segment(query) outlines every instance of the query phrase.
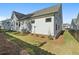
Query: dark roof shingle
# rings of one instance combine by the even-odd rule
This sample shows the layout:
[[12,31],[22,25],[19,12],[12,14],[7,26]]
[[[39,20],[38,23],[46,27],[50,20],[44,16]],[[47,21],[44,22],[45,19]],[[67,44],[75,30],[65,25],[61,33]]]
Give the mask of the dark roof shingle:
[[18,19],[20,19],[25,16],[27,15],[14,11],[13,11],[11,19],[12,18],[13,18],[14,13]]
[[[57,4],[59,5],[51,6],[51,7],[40,10],[37,11],[30,14],[24,15],[26,14],[23,14],[13,11],[13,14],[11,15],[15,14],[18,19],[20,20],[29,18],[42,15],[51,13],[58,12],[61,6],[61,4]],[[12,18],[14,16],[10,17]]]
[[51,7],[40,10],[39,10],[35,12],[34,13],[33,17],[36,16],[47,14],[51,13],[58,12],[61,6],[61,4],[57,4],[59,5],[51,6]]

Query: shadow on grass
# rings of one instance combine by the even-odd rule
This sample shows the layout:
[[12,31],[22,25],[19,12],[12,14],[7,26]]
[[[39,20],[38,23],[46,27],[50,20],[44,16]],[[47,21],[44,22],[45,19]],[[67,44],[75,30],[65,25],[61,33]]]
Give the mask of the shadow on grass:
[[68,28],[68,32],[79,42],[79,31],[77,29],[77,31],[69,29]]
[[[26,48],[30,48],[34,51],[29,52],[29,54],[34,55],[56,55],[54,54],[53,54],[42,49],[38,47],[25,42],[19,39],[14,37],[7,34],[6,35],[9,39],[10,37],[10,41],[12,41],[16,43],[17,43],[17,46],[18,44],[21,48],[28,49]],[[12,39],[11,40],[11,38],[12,38]]]
[[64,31],[63,29],[62,31],[60,31],[56,37],[57,40],[61,34],[62,36],[64,32]]

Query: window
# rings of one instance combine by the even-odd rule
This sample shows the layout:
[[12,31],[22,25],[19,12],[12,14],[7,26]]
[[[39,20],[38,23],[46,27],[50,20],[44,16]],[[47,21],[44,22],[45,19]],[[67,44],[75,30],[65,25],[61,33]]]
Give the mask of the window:
[[56,25],[56,31],[57,29],[57,23]]
[[60,29],[60,26],[58,26],[58,29]]
[[21,25],[25,24],[23,23],[25,22],[21,22]]
[[13,26],[12,23],[11,26]]
[[18,23],[15,24],[18,25]]
[[8,25],[10,22],[7,22]]
[[32,19],[31,23],[35,23],[34,19],[33,21]]
[[51,22],[51,18],[46,18],[46,21],[44,22]]
[[20,26],[20,21],[19,23],[19,28]]

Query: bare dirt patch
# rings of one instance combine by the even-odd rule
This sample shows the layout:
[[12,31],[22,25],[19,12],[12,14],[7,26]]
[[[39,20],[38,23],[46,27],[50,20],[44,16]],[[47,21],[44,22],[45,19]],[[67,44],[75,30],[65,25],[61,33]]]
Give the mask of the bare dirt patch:
[[20,54],[19,53],[19,48],[18,48],[12,43],[8,41],[4,33],[0,33],[0,54],[7,55],[7,54],[12,55]]

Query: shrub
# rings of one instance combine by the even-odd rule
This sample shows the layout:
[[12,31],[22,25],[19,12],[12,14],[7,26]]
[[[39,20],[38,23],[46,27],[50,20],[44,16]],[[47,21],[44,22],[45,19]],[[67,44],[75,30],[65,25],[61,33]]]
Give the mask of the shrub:
[[53,40],[53,37],[50,35],[47,37],[51,40]]
[[40,35],[36,34],[37,37],[40,37],[38,36]]
[[43,36],[41,36],[41,38],[46,38]]
[[35,34],[30,34],[33,35]]

